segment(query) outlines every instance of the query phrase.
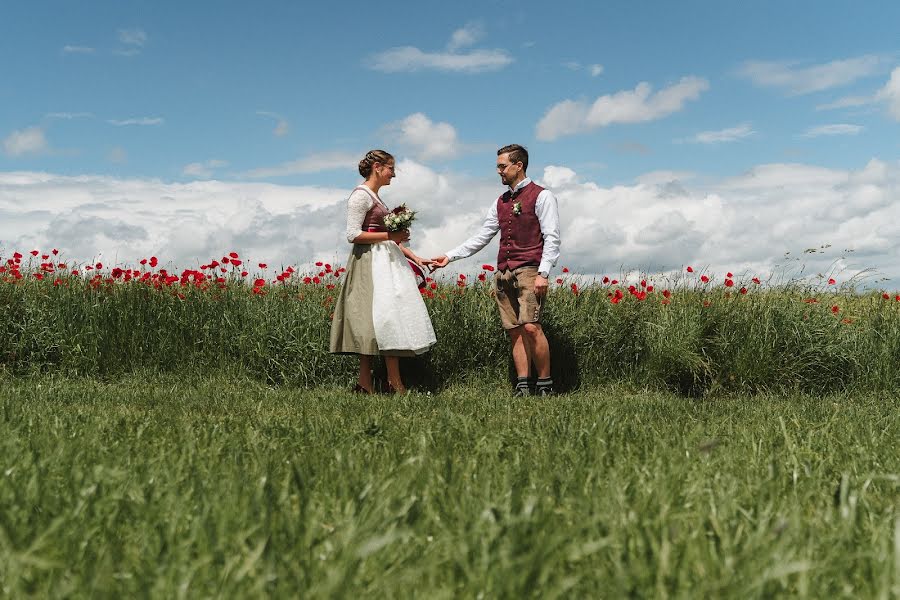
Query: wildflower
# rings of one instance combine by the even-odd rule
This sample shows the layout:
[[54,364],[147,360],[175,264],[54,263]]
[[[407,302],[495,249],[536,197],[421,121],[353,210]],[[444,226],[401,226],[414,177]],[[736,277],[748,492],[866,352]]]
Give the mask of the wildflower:
[[883,299],[888,300],[890,299],[890,295],[887,293],[883,293],[882,295]]
[[740,292],[742,295],[746,295],[748,292],[747,288],[746,287],[742,287],[740,290]]
[[662,294],[666,299],[670,298],[671,294],[671,292],[667,289],[665,289],[662,293]]
[[312,282],[317,285],[321,282],[320,281],[319,277],[313,277]]
[[753,283],[759,285],[761,282],[759,278],[757,277],[753,277],[752,280]]
[[734,283],[735,282],[731,279],[726,279],[725,282],[724,281],[726,287],[733,287]]
[[241,277],[248,277],[246,276],[250,273],[248,271],[244,270],[245,271],[241,271]]
[[486,274],[483,272],[478,275],[478,279],[483,282],[486,280]]
[[153,268],[157,267],[158,261],[157,257],[153,256],[152,255],[149,261],[149,265]]
[[612,285],[617,285],[619,283],[618,280],[614,279],[609,283]]
[[239,254],[236,252],[230,252],[229,255],[230,258],[235,259],[239,258]]
[[493,272],[495,270],[494,266],[488,264],[484,264],[483,266],[482,264],[482,269],[489,272]]
[[705,283],[709,282],[709,277],[705,275],[703,275],[701,276],[701,280],[704,284]]
[[39,253],[39,251],[37,250],[33,250],[30,252],[32,256],[37,256]]
[[640,286],[644,288],[648,287],[647,286],[647,281],[645,280],[641,280],[640,282]]
[[148,261],[146,260],[148,259],[142,259],[140,262],[141,265],[146,265]]
[[687,272],[689,273],[693,273],[694,271],[694,269],[690,266],[689,265],[686,269]]
[[836,284],[836,280],[832,278],[829,278],[828,283],[830,285],[834,285]]
[[259,268],[263,269],[267,268],[267,264],[265,263],[259,263],[258,266]]
[[315,265],[317,267],[321,267],[323,266],[323,262],[319,261],[321,262],[316,262]]
[[254,281],[254,287],[264,287],[265,285],[265,279],[259,278]]
[[433,281],[432,281],[429,286],[432,290],[436,290],[437,288],[437,283]]
[[59,252],[58,249],[53,248],[52,253],[54,256],[58,255]]
[[561,278],[557,278],[556,281],[557,284],[561,284],[563,283],[563,279]]
[[726,275],[727,278],[732,278],[733,276],[734,275],[730,272],[727,272]]
[[834,314],[837,314],[840,310],[839,306],[835,305],[834,304],[831,308],[831,312]]
[[99,262],[97,262],[95,266],[96,269],[99,270],[103,268],[103,264]]
[[578,295],[579,291],[578,287],[576,283],[572,283],[570,287],[573,294]]
[[671,301],[669,299],[665,298],[661,301],[661,304],[666,305],[670,304]]
[[236,267],[241,265],[242,263],[242,261],[238,259],[232,259],[231,262],[232,265]]
[[610,280],[608,276],[604,276],[602,282],[603,284],[607,284],[611,281]]
[[652,285],[648,285],[646,289],[647,292],[653,292],[654,290],[654,286]]
[[569,271],[570,270],[566,267],[563,267],[562,270],[563,273],[568,273]]

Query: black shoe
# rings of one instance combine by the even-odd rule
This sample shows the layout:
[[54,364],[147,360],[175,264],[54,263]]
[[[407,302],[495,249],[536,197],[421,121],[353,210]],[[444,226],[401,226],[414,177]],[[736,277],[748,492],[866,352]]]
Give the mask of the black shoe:
[[542,396],[552,396],[556,395],[554,389],[550,386],[543,386],[536,389],[535,395]]
[[513,397],[525,397],[533,395],[533,393],[531,389],[527,387],[516,387],[513,391]]

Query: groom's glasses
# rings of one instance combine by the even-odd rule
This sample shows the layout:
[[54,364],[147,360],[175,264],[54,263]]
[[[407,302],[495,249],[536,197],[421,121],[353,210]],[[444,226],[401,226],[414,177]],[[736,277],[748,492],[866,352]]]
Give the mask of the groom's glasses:
[[509,167],[518,163],[511,163],[507,164],[499,163],[496,167],[498,172],[502,172],[506,170]]

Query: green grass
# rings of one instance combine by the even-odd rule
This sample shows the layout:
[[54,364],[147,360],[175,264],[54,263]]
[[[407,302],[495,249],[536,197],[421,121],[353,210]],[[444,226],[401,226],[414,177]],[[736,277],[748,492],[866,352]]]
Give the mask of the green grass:
[[326,598],[331,597],[515,598],[594,597],[888,598],[900,596],[900,452],[900,400],[887,394],[709,396],[701,400],[625,386],[596,387],[556,398],[513,400],[497,385],[452,386],[435,395],[356,397],[337,390],[269,387],[247,379],[129,376],[115,382],[49,377],[0,381],[0,597]]

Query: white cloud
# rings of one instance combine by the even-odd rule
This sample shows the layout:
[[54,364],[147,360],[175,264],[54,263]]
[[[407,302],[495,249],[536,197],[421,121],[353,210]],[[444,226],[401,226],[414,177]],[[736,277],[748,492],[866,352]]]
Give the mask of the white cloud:
[[48,113],[45,118],[52,119],[71,120],[83,118],[92,118],[94,114],[86,112],[56,112],[52,113]]
[[61,50],[63,54],[91,54],[95,53],[95,49],[91,47],[71,45],[66,45]]
[[461,48],[470,46],[479,40],[484,34],[483,28],[477,24],[469,24],[453,33],[445,51],[437,52],[427,52],[411,46],[395,47],[373,55],[368,65],[371,69],[386,72],[413,72],[421,70],[435,70],[468,73],[476,73],[500,70],[513,62],[513,58],[503,49],[474,49],[467,52],[459,52]]
[[277,113],[266,111],[257,111],[257,115],[268,117],[276,120],[276,125],[273,131],[273,135],[280,137],[286,136],[290,129],[288,121],[283,117]]
[[454,31],[447,46],[448,52],[454,52],[462,48],[471,46],[484,37],[485,32],[483,26],[478,23],[470,23],[463,27]]
[[[847,270],[840,279],[869,266],[892,278],[900,277],[900,205],[893,200],[900,195],[900,162],[871,161],[861,170],[841,170],[798,164],[762,164],[743,174],[718,180],[676,172],[650,172],[631,185],[604,186],[584,178],[567,165],[550,165],[534,179],[553,190],[559,201],[562,232],[562,265],[581,273],[621,274],[619,270],[678,271],[686,265],[713,270],[719,282],[726,271],[734,272],[739,280],[782,272],[784,253],[825,245],[856,250],[845,261],[832,254],[803,255],[807,273],[826,272],[834,264]],[[5,240],[4,250],[60,247],[68,257],[88,259],[102,251],[105,264],[117,260],[133,264],[151,253],[184,269],[235,249],[248,260],[300,265],[317,259],[343,263],[349,250],[344,237],[346,196],[357,180],[354,173],[341,188],[212,181],[181,183],[90,176],[68,177],[45,173],[0,173],[0,239]],[[405,202],[419,212],[411,246],[421,256],[434,256],[450,249],[477,231],[488,209],[503,189],[494,177],[470,178],[450,172],[437,172],[416,161],[403,160],[393,184],[380,190],[389,207]],[[496,238],[482,253],[453,264],[454,269],[471,270],[496,259]]]
[[187,164],[183,169],[183,174],[190,177],[207,178],[211,177],[215,170],[229,165],[227,161],[215,159]]
[[146,32],[138,28],[132,28],[130,29],[119,29],[117,32],[117,38],[122,43],[131,46],[143,47],[146,43],[148,39]]
[[900,121],[900,67],[896,67],[892,72],[889,80],[883,88],[877,94],[877,99],[886,103],[889,113],[894,120]]
[[38,154],[47,151],[49,146],[42,128],[37,126],[33,126],[25,129],[14,131],[5,138],[3,142],[4,151],[8,156],[17,157],[29,154]]
[[604,71],[604,66],[601,64],[594,64],[589,67],[592,78],[601,75]]
[[286,162],[272,167],[261,167],[248,171],[244,175],[251,178],[260,178],[286,176],[343,169],[355,172],[359,161],[358,156],[342,152],[328,152],[310,155],[293,161]]
[[847,85],[859,79],[877,74],[883,66],[884,61],[881,57],[873,55],[866,55],[858,57],[833,61],[828,63],[806,66],[794,61],[746,61],[739,70],[739,74],[748,79],[757,86],[781,88],[792,95],[801,95]]
[[857,107],[871,104],[876,100],[870,96],[846,96],[832,102],[818,105],[815,107],[817,111]]
[[813,138],[823,136],[846,135],[855,135],[861,132],[865,128],[859,125],[849,124],[828,124],[809,128],[802,135],[802,137]]
[[634,90],[626,90],[597,98],[592,104],[579,100],[565,100],[552,106],[537,125],[536,132],[537,137],[542,140],[553,140],[558,138],[617,123],[636,123],[656,120],[681,110],[687,101],[697,99],[701,93],[709,88],[708,82],[704,79],[696,77],[684,77],[677,83],[653,93],[651,85],[645,82],[639,83]]
[[389,124],[386,128],[388,135],[403,147],[410,148],[420,160],[451,158],[457,155],[461,149],[455,128],[447,122],[435,122],[431,120],[423,113],[414,113],[399,121]]
[[430,53],[424,52],[414,47],[397,47],[385,51],[374,56],[370,67],[375,70],[386,72],[412,72],[422,70],[433,70],[475,73],[499,70],[511,64],[513,60],[506,51],[500,49],[480,50],[475,50],[465,53],[456,53],[442,52]]
[[742,139],[752,136],[755,132],[750,125],[745,123],[734,127],[720,130],[708,131],[700,132],[688,141],[696,143],[708,144],[712,144],[736,141]]
[[107,120],[108,123],[117,126],[130,126],[134,125],[143,126],[152,126],[164,124],[164,119],[160,117],[142,117],[140,118],[133,118],[121,120],[117,120],[113,119]]

